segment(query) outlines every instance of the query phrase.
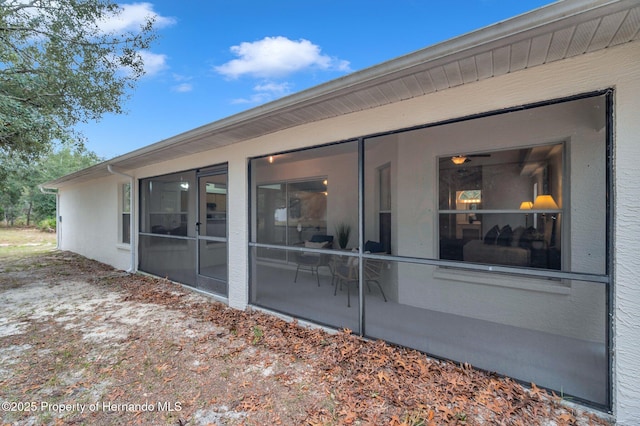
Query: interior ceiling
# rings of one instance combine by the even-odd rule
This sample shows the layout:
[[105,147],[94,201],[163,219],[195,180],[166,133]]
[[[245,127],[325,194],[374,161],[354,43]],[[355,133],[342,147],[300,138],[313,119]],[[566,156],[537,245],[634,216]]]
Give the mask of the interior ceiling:
[[640,6],[636,0],[612,0],[572,1],[566,0],[401,57],[324,84],[190,131],[48,183],[44,186],[55,188],[71,182],[108,176],[107,163],[121,171],[125,171],[247,140],[307,123],[365,110],[521,70],[640,39]]

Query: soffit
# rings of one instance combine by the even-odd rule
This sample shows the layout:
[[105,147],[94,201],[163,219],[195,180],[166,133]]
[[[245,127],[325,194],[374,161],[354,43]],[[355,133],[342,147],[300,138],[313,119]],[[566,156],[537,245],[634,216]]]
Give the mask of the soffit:
[[378,107],[462,85],[557,61],[640,39],[640,5],[637,0],[617,0],[575,1],[565,0],[369,68],[195,129],[50,182],[43,186],[54,188],[70,183],[109,175],[107,164],[125,171],[247,140],[308,123]]

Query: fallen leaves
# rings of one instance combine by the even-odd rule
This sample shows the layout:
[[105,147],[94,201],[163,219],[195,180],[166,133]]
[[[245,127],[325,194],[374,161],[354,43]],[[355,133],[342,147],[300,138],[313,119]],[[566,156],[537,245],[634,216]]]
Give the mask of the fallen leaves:
[[[226,327],[233,336],[282,354],[289,354],[293,362],[300,360],[312,366],[317,374],[316,385],[330,388],[334,410],[327,410],[323,407],[307,410],[307,424],[387,424],[407,425],[452,423],[461,425],[498,422],[502,424],[538,424],[542,418],[553,419],[559,424],[571,424],[576,417],[533,383],[530,390],[509,379],[478,371],[468,364],[456,365],[452,363],[433,360],[414,350],[393,346],[381,341],[364,341],[347,328],[331,335],[317,329],[305,328],[272,316],[250,310],[238,311],[213,302],[197,307],[202,309],[199,314],[191,309],[191,313],[218,326]],[[149,303],[159,303],[172,308],[179,307],[180,299],[173,290],[166,290],[170,283],[145,277],[143,286],[123,285],[133,293],[127,297]],[[254,412],[265,404],[255,395],[246,395],[239,405],[244,410]]]
[[[167,415],[174,424],[193,424],[196,410],[216,411],[216,407],[229,407],[245,416],[237,423],[250,424],[307,424],[311,426],[340,424],[435,425],[449,424],[466,425],[486,424],[523,425],[548,424],[569,425],[578,423],[604,425],[605,421],[596,416],[578,415],[533,383],[528,390],[512,380],[476,370],[469,365],[434,360],[417,351],[377,341],[365,341],[347,329],[331,334],[317,328],[309,328],[249,309],[240,311],[201,297],[189,297],[190,292],[164,279],[121,273],[101,264],[67,253],[60,252],[46,257],[50,275],[56,279],[70,279],[63,272],[78,271],[97,288],[120,294],[123,302],[150,304],[175,312],[193,323],[192,338],[166,334],[164,330],[138,328],[120,342],[121,346],[115,354],[94,353],[93,364],[84,366],[89,371],[83,381],[63,388],[72,394],[105,382],[105,394],[111,401],[134,401],[143,394],[170,401],[180,399],[183,407],[178,417]],[[44,386],[43,381],[16,374],[12,379],[0,382],[4,390],[18,383],[22,392],[29,395],[39,392]],[[87,316],[94,322],[108,321],[109,317],[98,309]],[[141,414],[128,418],[131,423],[144,423],[151,418]],[[77,422],[90,422],[86,417]],[[47,368],[57,367],[50,362]]]

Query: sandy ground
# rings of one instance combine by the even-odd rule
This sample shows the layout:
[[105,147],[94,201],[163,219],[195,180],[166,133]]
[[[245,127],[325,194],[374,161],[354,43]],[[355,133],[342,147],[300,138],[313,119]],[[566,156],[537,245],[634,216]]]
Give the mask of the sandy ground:
[[225,425],[323,425],[346,424],[435,425],[446,424],[473,425],[607,425],[601,415],[572,406],[534,386],[528,390],[510,380],[454,364],[432,360],[418,352],[380,342],[368,342],[344,332],[330,334],[318,329],[308,329],[259,312],[233,310],[214,300],[164,280],[129,274],[67,252],[49,251],[0,257],[0,424],[25,425],[56,424],[116,425],[121,424]]
[[[305,408],[297,403],[301,400],[313,400],[313,380],[305,382],[304,370],[310,368],[301,363],[282,362],[281,357],[236,336],[228,330],[164,305],[131,300],[131,296],[118,289],[117,280],[137,281],[126,274],[70,254],[56,253],[3,265],[0,292],[0,392],[2,422],[10,424],[196,424],[240,424],[246,422],[251,412],[251,425],[275,420],[257,413],[254,401],[268,399],[271,392],[278,393],[278,416],[282,424],[301,424],[306,416]],[[165,282],[168,297],[185,308],[215,303],[211,299]],[[139,284],[154,282],[144,277],[138,277]],[[256,380],[276,376],[273,380]]]

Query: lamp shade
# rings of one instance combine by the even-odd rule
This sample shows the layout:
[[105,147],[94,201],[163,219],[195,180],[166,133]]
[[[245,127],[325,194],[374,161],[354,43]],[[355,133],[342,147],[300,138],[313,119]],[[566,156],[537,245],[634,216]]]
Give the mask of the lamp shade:
[[551,195],[538,195],[535,200],[533,204],[532,208],[536,210],[555,210],[559,209],[557,204]]
[[522,210],[528,210],[532,209],[533,205],[534,204],[530,201],[523,201],[520,205],[519,209]]
[[461,156],[455,156],[451,157],[451,161],[456,165],[460,165],[465,163],[467,161],[467,157],[465,156],[459,155]]

